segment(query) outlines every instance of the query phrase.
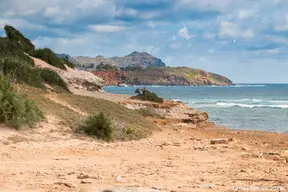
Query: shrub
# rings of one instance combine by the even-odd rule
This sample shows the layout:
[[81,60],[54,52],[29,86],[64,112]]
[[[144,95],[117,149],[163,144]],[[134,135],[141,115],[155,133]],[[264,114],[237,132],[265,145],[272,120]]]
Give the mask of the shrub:
[[8,125],[14,128],[18,129],[25,125],[32,126],[37,122],[43,118],[43,113],[36,107],[32,101],[25,96],[20,94],[15,91],[11,85],[11,82],[5,76],[1,75],[0,76],[0,123],[3,123]]
[[85,132],[86,134],[91,136],[95,136],[100,139],[102,139],[106,141],[110,141],[114,139],[113,138],[114,130],[112,126],[112,122],[105,116],[103,112],[98,113],[100,114],[89,116],[84,123],[85,124],[80,127],[80,130]]
[[34,66],[34,61],[28,56],[24,54],[22,50],[20,50],[17,46],[7,39],[3,38],[1,38],[0,41],[0,63],[3,62],[8,59],[11,61],[15,61],[21,63],[25,65]]
[[[141,88],[143,89],[139,91],[140,90],[136,89],[135,93],[139,93],[137,94],[139,95],[131,97],[131,99],[136,99],[146,101],[150,101],[159,103],[163,103],[164,101],[164,99],[160,97],[155,93],[149,91],[145,88]],[[142,90],[142,94],[141,92]]]
[[41,59],[45,61],[51,65],[61,69],[66,70],[66,68],[62,60],[57,57],[53,51],[48,48],[43,48],[45,49],[37,49],[31,53],[31,56],[33,56],[39,59]]
[[39,69],[32,67],[23,63],[19,63],[15,61],[7,59],[7,60],[0,64],[2,66],[1,67],[0,71],[2,71],[4,75],[9,76],[14,79],[18,82],[23,82],[34,87],[41,88],[43,88],[44,87],[42,83],[43,81],[39,71]]
[[4,28],[8,39],[16,45],[23,51],[27,53],[31,53],[35,48],[35,46],[31,43],[29,39],[27,38],[20,32],[16,29],[11,26],[7,25],[6,24]]
[[73,69],[75,68],[74,64],[71,62],[66,58],[59,58],[62,62],[62,63],[67,65],[69,67]]
[[69,91],[69,90],[66,83],[63,80],[56,72],[51,70],[47,68],[43,68],[45,69],[39,69],[40,71],[41,77],[44,81],[45,82],[51,85],[55,85],[63,88],[68,91]]

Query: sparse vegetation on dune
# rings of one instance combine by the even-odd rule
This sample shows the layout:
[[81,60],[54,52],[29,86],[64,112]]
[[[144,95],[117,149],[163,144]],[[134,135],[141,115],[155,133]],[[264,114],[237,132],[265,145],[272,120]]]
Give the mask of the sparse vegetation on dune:
[[67,65],[69,67],[73,69],[75,68],[74,64],[71,62],[66,58],[59,58],[62,62],[62,63]]
[[[122,105],[109,101],[95,98],[63,93],[59,93],[61,94],[57,94],[57,98],[62,101],[90,115],[97,114],[101,112],[105,113],[105,117],[111,120],[114,131],[114,136],[115,140],[135,140],[147,137],[151,135],[152,131],[156,129],[155,125],[144,117],[138,112],[133,110],[128,109]],[[67,107],[67,106],[54,102],[45,96],[47,93],[43,90],[36,89],[31,87],[21,85],[20,89],[24,91],[28,96],[32,98],[42,111],[47,115],[51,115],[59,117],[64,124],[72,128],[77,132],[79,131],[79,126],[83,125],[83,122],[88,118],[72,110]]]
[[38,49],[34,50],[31,54],[31,56],[33,56],[37,58],[45,61],[51,65],[61,69],[66,70],[66,68],[63,61],[55,55],[55,54],[52,50],[48,48],[43,48],[45,49]]
[[[20,47],[25,44],[20,42],[26,42],[25,47],[30,47],[30,53],[34,52],[34,47],[31,46],[28,39],[23,36],[19,31],[10,26],[6,26],[5,29],[8,38],[0,38],[0,70],[4,75],[9,76],[14,79],[19,83],[25,82],[28,85],[33,86],[39,88],[44,88],[44,82],[49,84],[53,86],[57,86],[63,88],[64,90],[68,90],[66,83],[63,80],[57,73],[48,69],[42,69],[35,67],[34,61],[27,55],[23,51],[24,47]],[[21,45],[21,46],[15,43],[17,39]]]
[[33,126],[37,122],[43,118],[43,114],[33,102],[25,96],[18,93],[14,90],[8,78],[2,75],[0,75],[0,123],[3,123],[8,125],[14,128],[18,129],[24,126]]
[[44,69],[39,69],[40,71],[41,78],[45,81],[43,82],[50,84],[48,85],[53,85],[58,86],[62,88],[67,91],[69,91],[69,90],[66,84],[63,80],[56,72],[51,70],[47,68],[42,68]]

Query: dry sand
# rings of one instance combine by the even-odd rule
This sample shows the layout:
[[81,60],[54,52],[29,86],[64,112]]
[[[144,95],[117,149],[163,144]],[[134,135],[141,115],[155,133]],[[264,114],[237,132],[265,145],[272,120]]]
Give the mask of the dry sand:
[[[256,191],[256,186],[268,189],[280,189],[279,186],[285,186],[288,191],[288,150],[288,135],[284,134],[248,131],[235,131],[227,129],[192,128],[188,125],[167,124],[160,120],[152,120],[162,127],[162,131],[155,132],[153,136],[139,141],[105,143],[73,134],[70,129],[61,124],[58,118],[50,115],[45,122],[41,123],[37,129],[16,132],[1,126],[0,133],[0,144],[1,148],[0,161],[0,191],[72,191],[79,192],[98,191],[104,189],[126,187],[150,189],[146,192],[160,191],[175,192],[202,192],[243,191]],[[221,138],[231,139],[228,143],[212,145],[210,140]],[[107,98],[109,94],[101,93],[99,97]]]

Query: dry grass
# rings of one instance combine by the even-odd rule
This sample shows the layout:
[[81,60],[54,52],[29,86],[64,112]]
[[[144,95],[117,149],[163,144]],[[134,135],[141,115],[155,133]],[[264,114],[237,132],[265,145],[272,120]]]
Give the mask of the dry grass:
[[[152,122],[144,118],[139,112],[128,109],[121,105],[113,102],[102,99],[63,93],[57,94],[57,96],[60,100],[70,105],[74,108],[87,112],[88,115],[97,114],[101,112],[105,113],[108,118],[112,120],[115,130],[115,140],[134,140],[144,138],[150,136],[155,126]],[[55,115],[61,119],[61,123],[72,128],[76,129],[83,121],[86,117],[85,115],[78,113],[67,106],[63,105],[59,102],[55,102],[46,97],[48,93],[47,91],[34,88],[23,85],[18,85],[18,88],[32,98],[42,111],[47,115]]]

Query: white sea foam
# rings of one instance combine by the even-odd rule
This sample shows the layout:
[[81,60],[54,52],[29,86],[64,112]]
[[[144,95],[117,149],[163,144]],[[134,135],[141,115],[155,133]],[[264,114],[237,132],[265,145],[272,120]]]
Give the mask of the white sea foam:
[[233,103],[229,103],[220,102],[216,103],[217,106],[226,107],[236,107],[251,108],[280,108],[287,109],[288,107],[288,105],[269,105],[259,104],[257,105],[253,104],[249,104]]
[[246,84],[248,85],[242,84],[244,85],[240,84],[235,84],[237,85],[232,85],[228,87],[241,87],[239,88],[244,87],[264,87],[267,85],[260,85],[262,84],[256,85],[250,85]]

